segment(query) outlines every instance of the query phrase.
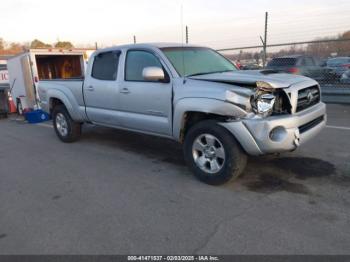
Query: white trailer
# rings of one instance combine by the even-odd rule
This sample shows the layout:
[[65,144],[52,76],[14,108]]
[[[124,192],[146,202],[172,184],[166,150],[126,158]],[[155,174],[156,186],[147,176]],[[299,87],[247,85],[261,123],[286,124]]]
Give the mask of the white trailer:
[[23,110],[36,109],[39,107],[39,97],[36,91],[40,80],[74,79],[80,79],[84,77],[87,61],[89,57],[95,50],[87,49],[63,49],[49,48],[47,49],[30,49],[27,51],[11,58],[7,62],[11,95],[15,103],[18,112],[22,113]]
[[9,82],[7,66],[7,60],[5,59],[1,59],[1,56],[0,59],[0,87],[8,86]]

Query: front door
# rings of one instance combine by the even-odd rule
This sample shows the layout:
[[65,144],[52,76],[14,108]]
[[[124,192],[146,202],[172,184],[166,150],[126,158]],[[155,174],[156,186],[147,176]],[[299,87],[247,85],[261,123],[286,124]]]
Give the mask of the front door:
[[117,112],[119,108],[118,100],[119,96],[119,86],[117,77],[119,64],[120,51],[110,51],[108,52],[100,53],[95,56],[92,67],[89,71],[84,84],[84,96],[87,116],[91,122],[105,125],[116,126],[120,125]]
[[[152,51],[144,50],[129,50],[126,55],[124,71],[124,80],[121,85],[120,90],[120,100],[121,104],[120,119],[123,126],[127,128],[141,131],[166,135],[171,135],[172,89],[172,84],[170,80],[169,75],[166,71],[160,60]],[[156,67],[163,68],[166,76],[164,81],[159,82],[144,80],[142,73],[145,67]]]

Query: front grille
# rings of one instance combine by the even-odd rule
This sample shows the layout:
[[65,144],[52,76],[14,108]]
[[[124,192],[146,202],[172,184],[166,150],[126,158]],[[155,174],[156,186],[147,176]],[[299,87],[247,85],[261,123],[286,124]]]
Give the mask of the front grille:
[[318,86],[316,85],[303,89],[299,90],[298,95],[297,107],[296,112],[299,112],[308,108],[320,102],[320,90]]
[[324,116],[320,116],[322,117],[319,117],[299,127],[299,130],[300,134],[304,133],[311,129],[319,124],[324,121]]

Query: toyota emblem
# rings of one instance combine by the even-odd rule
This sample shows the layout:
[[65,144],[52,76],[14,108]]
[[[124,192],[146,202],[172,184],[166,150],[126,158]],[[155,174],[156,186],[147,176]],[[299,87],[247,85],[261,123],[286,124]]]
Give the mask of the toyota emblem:
[[309,104],[313,101],[314,97],[314,96],[312,92],[313,91],[309,91],[307,96],[307,100]]

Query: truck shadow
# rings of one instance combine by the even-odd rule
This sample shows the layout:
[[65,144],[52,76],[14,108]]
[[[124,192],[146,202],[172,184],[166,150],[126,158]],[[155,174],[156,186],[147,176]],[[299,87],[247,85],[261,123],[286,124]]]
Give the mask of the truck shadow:
[[158,137],[134,133],[125,131],[99,127],[89,127],[83,132],[82,140],[92,143],[104,144],[103,145],[121,149],[124,151],[142,155],[155,161],[164,162],[179,166],[186,166],[185,161],[183,157],[182,148],[180,144],[169,139]]
[[[324,178],[329,179],[333,178],[336,173],[336,169],[333,164],[323,160],[314,158],[299,156],[294,153],[292,155],[276,157],[272,156],[258,157],[251,157],[244,173],[240,179],[233,183],[235,185],[239,184],[251,191],[263,193],[281,191],[285,191],[298,194],[307,194],[310,192],[303,181],[313,178]],[[95,143],[121,149],[124,151],[142,155],[148,158],[154,163],[168,163],[181,170],[187,166],[183,157],[182,146],[176,142],[168,139],[139,134],[99,127],[93,127],[84,130],[83,141],[90,143]]]

